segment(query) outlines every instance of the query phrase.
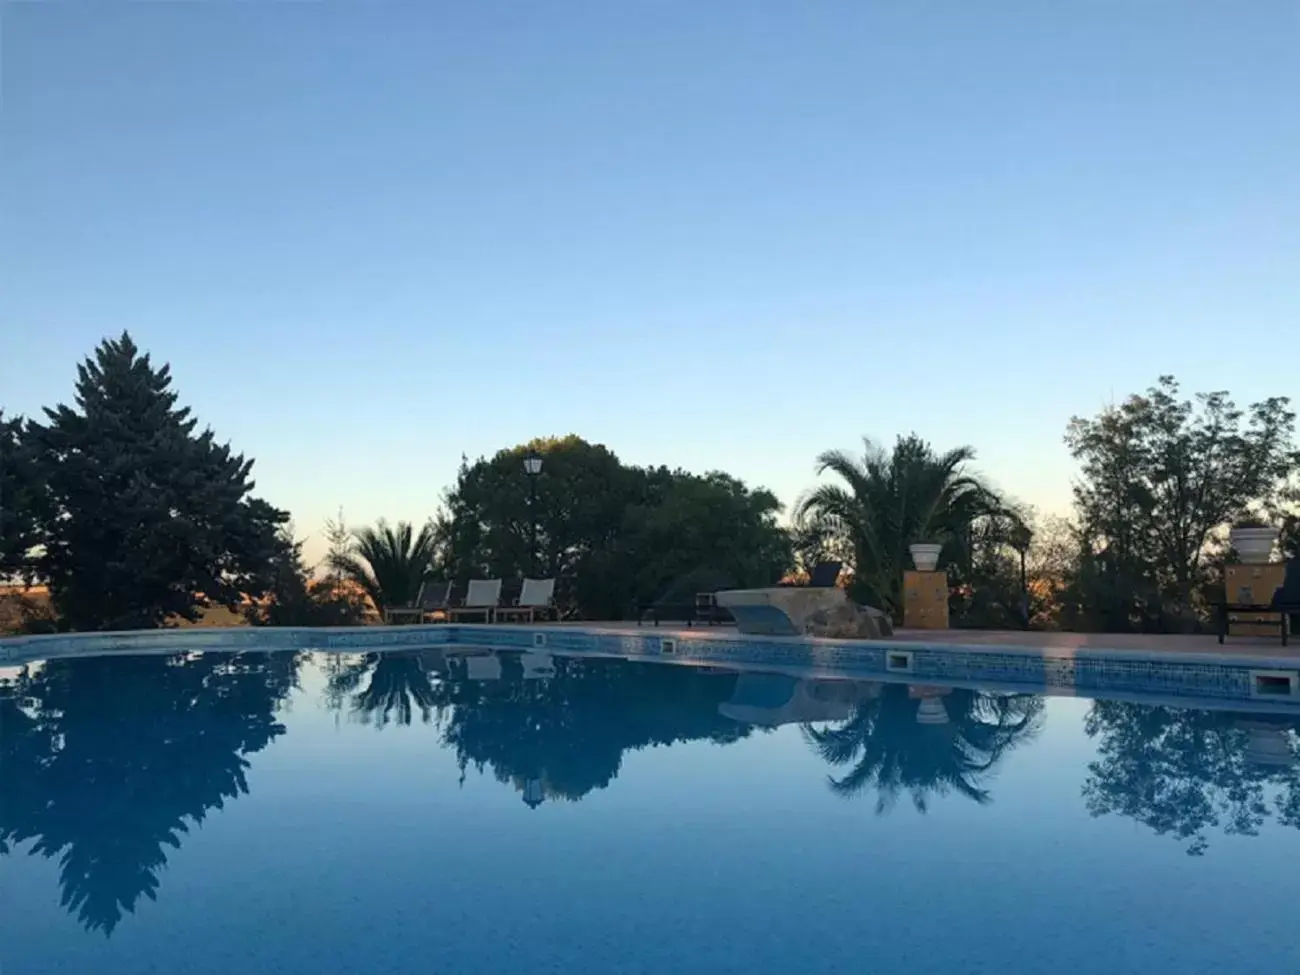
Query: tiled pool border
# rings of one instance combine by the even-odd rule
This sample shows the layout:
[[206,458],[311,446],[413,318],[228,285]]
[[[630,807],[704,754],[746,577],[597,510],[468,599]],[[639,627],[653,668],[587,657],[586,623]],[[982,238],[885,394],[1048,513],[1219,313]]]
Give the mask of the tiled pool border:
[[1124,693],[1259,702],[1260,672],[1290,679],[1293,697],[1268,695],[1270,703],[1300,707],[1300,659],[1265,655],[1256,656],[1092,648],[1030,648],[1018,646],[968,646],[939,643],[829,640],[792,637],[760,637],[692,630],[630,629],[545,625],[436,625],[402,627],[193,629],[31,636],[0,639],[0,665],[11,666],[35,660],[110,653],[259,652],[287,650],[360,651],[448,646],[549,651],[702,664],[791,667],[832,676],[858,678],[887,677],[915,682],[981,682],[1060,694]]

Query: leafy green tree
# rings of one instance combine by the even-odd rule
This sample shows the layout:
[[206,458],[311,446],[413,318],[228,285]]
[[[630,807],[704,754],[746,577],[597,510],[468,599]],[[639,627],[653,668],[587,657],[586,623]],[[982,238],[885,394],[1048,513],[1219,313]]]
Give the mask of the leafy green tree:
[[912,697],[906,685],[889,684],[881,686],[880,693],[857,706],[851,718],[834,728],[804,727],[805,738],[819,755],[832,766],[852,766],[845,775],[828,779],[832,792],[849,798],[871,788],[877,795],[877,815],[891,808],[902,793],[909,794],[917,811],[926,812],[931,797],[956,793],[983,805],[991,800],[987,781],[1007,751],[1034,738],[1041,727],[1042,698],[1034,695],[991,695],[968,689],[955,689],[937,699],[945,720],[938,724],[919,720],[923,700]]
[[42,485],[43,550],[35,569],[48,583],[61,623],[74,629],[149,628],[177,617],[195,621],[204,606],[216,603],[235,610],[243,595],[260,596],[267,590],[277,550],[277,533],[287,514],[252,496],[251,461],[216,442],[210,429],[198,434],[188,408],[177,408],[168,366],[156,368],[125,333],[117,340],[106,340],[78,369],[75,409],[64,405],[46,410],[47,422],[28,426]]
[[1283,555],[1288,559],[1300,558],[1300,515],[1289,514],[1284,523],[1281,535],[1281,546]]
[[1167,375],[1143,395],[1135,395],[1089,419],[1073,418],[1065,440],[1082,469],[1075,490],[1076,511],[1083,534],[1082,581],[1104,594],[1099,609],[1105,625],[1143,625],[1154,617],[1160,625],[1186,629],[1195,625],[1197,589],[1203,585],[1206,552],[1215,532],[1246,511],[1275,509],[1289,478],[1300,466],[1294,443],[1295,416],[1286,398],[1270,397],[1242,412],[1223,391],[1199,395],[1193,401],[1180,398],[1180,386]]
[[822,484],[803,496],[797,508],[797,518],[815,518],[832,525],[853,557],[853,594],[859,599],[896,613],[901,612],[902,571],[910,565],[909,544],[928,541],[944,544],[941,565],[968,556],[971,529],[983,519],[1007,512],[1007,506],[988,485],[968,468],[975,457],[973,449],[962,446],[939,455],[924,441],[913,435],[900,438],[890,452],[867,440],[861,459],[841,451],[827,451],[818,457],[818,474],[834,473],[843,484]]
[[[725,584],[767,584],[778,580],[792,562],[788,537],[775,521],[781,506],[770,492],[752,489],[724,474],[695,475],[663,468],[626,467],[605,448],[572,436],[561,439],[534,441],[463,466],[435,530],[440,561],[458,582],[477,577],[518,577],[530,571],[531,525],[537,518],[537,575],[557,578],[557,603],[590,618],[619,617],[635,604],[652,602],[671,588],[696,580],[725,580]],[[541,454],[544,466],[537,483],[537,504],[533,511],[522,461],[530,450]]]
[[838,531],[834,520],[817,512],[796,508],[789,531],[795,570],[805,576],[810,576],[817,565],[829,561],[852,562],[852,549],[846,545],[842,532]]
[[32,553],[40,542],[39,522],[37,516],[38,494],[38,471],[30,439],[26,434],[26,425],[22,417],[6,417],[0,409],[0,581],[20,575],[29,575],[32,568]]
[[1104,540],[1091,538],[1084,534],[1080,541],[1077,557],[1067,576],[1063,593],[1062,620],[1069,629],[1099,632],[1164,632],[1167,623],[1161,595],[1161,587],[1152,564],[1134,558],[1124,550],[1111,548]]
[[355,555],[355,542],[353,533],[347,524],[341,507],[337,517],[326,521],[323,533],[328,546],[327,553],[324,563],[331,591],[337,596],[343,589],[343,575],[337,566],[345,555]]
[[1014,629],[1028,625],[1032,629],[1059,630],[1063,617],[1062,591],[1069,576],[1077,568],[1077,544],[1072,526],[1060,517],[1034,518],[1029,508],[982,519],[971,528],[969,556],[964,562],[949,566],[950,596],[950,617],[957,628]]
[[[462,462],[456,484],[445,496],[446,516],[441,529],[445,560],[457,582],[486,577],[515,578],[529,573],[532,562],[530,547],[534,518],[537,526],[537,576],[572,580],[594,551],[610,545],[617,535],[625,509],[635,489],[627,470],[608,448],[571,436],[559,439],[534,440],[472,463]],[[522,463],[528,452],[535,451],[543,457],[543,472],[538,476],[536,510],[531,510],[530,484]]]
[[697,592],[721,588],[775,585],[791,567],[793,558],[789,534],[776,523],[782,505],[769,490],[753,490],[729,475],[716,472],[701,476],[661,468],[631,471],[640,485],[639,498],[625,509],[620,528],[612,543],[600,552],[578,587],[585,608],[603,615],[616,615],[629,604],[645,604],[656,600],[691,601]]
[[211,811],[248,792],[248,758],[285,732],[275,713],[296,682],[298,657],[293,654],[243,654],[238,655],[99,657],[53,660],[21,674],[11,689],[0,688],[0,850],[30,843],[29,853],[59,860],[63,906],[89,929],[111,934],[126,912],[133,912],[142,898],[157,899],[168,848],[179,848],[185,835]]
[[303,558],[302,544],[293,537],[291,529],[287,526],[279,533],[276,552],[272,560],[269,589],[265,598],[249,602],[245,610],[245,617],[251,625],[272,626],[344,626],[360,624],[365,618],[364,599],[338,586],[314,583]]
[[375,526],[358,529],[354,533],[354,547],[332,552],[328,559],[331,568],[364,591],[381,614],[388,608],[414,605],[421,585],[432,573],[436,539],[432,524],[426,524],[416,533],[410,523],[398,522],[395,528],[382,519]]

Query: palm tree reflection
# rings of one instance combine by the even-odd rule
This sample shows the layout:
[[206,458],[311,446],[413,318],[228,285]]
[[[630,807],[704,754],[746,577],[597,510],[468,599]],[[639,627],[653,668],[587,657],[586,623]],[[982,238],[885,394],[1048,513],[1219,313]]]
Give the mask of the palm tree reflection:
[[418,712],[421,723],[428,724],[446,703],[437,686],[440,672],[446,667],[441,652],[434,650],[407,652],[371,653],[347,659],[335,658],[328,671],[327,702],[337,709],[346,700],[353,714],[364,723],[373,723],[382,729],[392,723],[410,726]]
[[986,784],[999,761],[1014,747],[1035,737],[1041,725],[1042,698],[1026,694],[996,695],[968,689],[924,688],[885,683],[863,699],[844,723],[829,727],[803,726],[804,736],[816,752],[831,765],[850,768],[841,776],[828,776],[830,788],[838,795],[851,797],[873,788],[877,794],[876,813],[887,812],[904,792],[908,794],[917,810],[926,812],[931,797],[956,793],[983,805],[992,799]]

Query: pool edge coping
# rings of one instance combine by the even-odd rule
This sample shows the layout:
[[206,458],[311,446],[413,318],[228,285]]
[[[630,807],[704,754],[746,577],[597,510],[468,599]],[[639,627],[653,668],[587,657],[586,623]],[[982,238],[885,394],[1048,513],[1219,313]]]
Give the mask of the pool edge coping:
[[[378,639],[380,634],[438,633],[447,636],[427,645],[454,644],[461,631],[479,633],[543,632],[625,637],[634,635],[700,641],[763,643],[893,651],[923,651],[945,653],[998,654],[1057,661],[1114,659],[1118,661],[1243,667],[1250,669],[1300,670],[1300,655],[1236,652],[1153,650],[1118,647],[1030,647],[1017,644],[959,643],[910,639],[855,640],[817,637],[744,634],[730,630],[719,632],[690,627],[626,627],[546,623],[526,624],[488,624],[436,623],[393,626],[317,627],[207,627],[21,635],[0,637],[0,663],[22,656],[13,650],[37,650],[42,644],[71,641],[169,643],[173,652],[213,650],[250,650],[239,646],[221,646],[223,636],[238,635],[240,644],[257,633],[291,634],[306,644],[299,649],[329,651],[329,646],[313,646],[307,640],[314,634],[335,635],[372,633],[377,637],[374,647],[355,647],[356,652],[383,650],[387,641]],[[87,654],[145,651],[147,647],[88,650]]]

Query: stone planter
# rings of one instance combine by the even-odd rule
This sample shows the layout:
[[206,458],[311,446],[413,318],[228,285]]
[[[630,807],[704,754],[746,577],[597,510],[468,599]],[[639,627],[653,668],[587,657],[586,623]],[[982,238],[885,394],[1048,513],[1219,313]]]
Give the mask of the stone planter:
[[924,572],[932,572],[936,570],[940,554],[942,549],[942,545],[929,543],[914,543],[909,546],[909,550],[917,570]]
[[1230,544],[1244,563],[1256,564],[1267,563],[1271,557],[1273,546],[1279,535],[1278,529],[1273,527],[1240,527],[1230,529]]

